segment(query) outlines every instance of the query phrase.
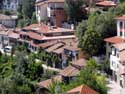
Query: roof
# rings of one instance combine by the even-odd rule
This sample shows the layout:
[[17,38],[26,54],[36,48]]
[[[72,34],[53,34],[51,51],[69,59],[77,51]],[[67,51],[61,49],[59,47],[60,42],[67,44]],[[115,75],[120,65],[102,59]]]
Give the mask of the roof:
[[32,24],[23,28],[23,29],[30,30],[34,30],[40,32],[47,32],[49,29],[50,28],[46,25],[42,23],[43,24]]
[[82,67],[86,66],[86,60],[82,58],[75,61],[72,61],[71,64],[76,65]]
[[104,39],[104,41],[115,44],[116,43],[121,43],[125,41],[125,37],[124,39],[120,37],[116,36],[112,37]]
[[119,43],[112,45],[119,50],[121,51],[121,50],[125,49],[125,43]]
[[80,73],[79,69],[76,68],[70,65],[64,69],[60,72],[60,75],[67,77],[71,77],[76,76]]
[[75,93],[82,94],[100,94],[98,93],[97,92],[86,85],[82,85],[80,86],[79,86],[73,89],[68,91],[67,94],[77,94]]
[[45,50],[48,52],[51,52],[65,45],[62,43],[58,43],[52,46]]
[[36,5],[41,5],[49,3],[64,3],[65,0],[48,0],[42,1],[44,0],[38,0],[40,1],[36,2]]
[[39,44],[39,47],[43,48],[44,49],[45,49],[57,43],[57,41],[53,40],[54,41],[50,41],[43,43]]
[[11,32],[8,33],[8,37],[12,38],[17,39],[19,38],[19,34],[17,33],[9,31]]
[[38,34],[34,32],[27,32],[27,34],[28,34],[30,38],[38,40],[42,40],[43,36]]
[[55,81],[62,82],[62,76],[58,75],[50,79],[43,81],[39,82],[38,85],[40,87],[49,88],[49,84],[50,86],[54,80]]
[[49,26],[43,23],[39,24],[32,24],[23,28],[24,29],[29,30],[33,30],[39,33],[51,33],[64,32],[74,32],[74,30],[65,28],[55,27]]
[[12,19],[10,20],[15,19],[17,18],[14,18],[11,16],[6,15],[2,14],[0,14],[0,20],[9,20]]
[[69,35],[65,36],[61,36],[49,37],[43,37],[42,41],[43,40],[51,40],[64,39],[69,39],[76,38],[76,36],[74,35]]
[[64,51],[64,47],[61,47],[61,48],[54,50],[53,53],[60,54],[62,54]]
[[108,0],[104,1],[98,2],[95,4],[98,6],[109,7],[116,6],[115,2],[113,1],[106,1]]
[[2,24],[0,24],[0,31],[7,30],[8,30],[8,28]]
[[123,15],[121,16],[114,18],[117,20],[125,20],[125,15]]

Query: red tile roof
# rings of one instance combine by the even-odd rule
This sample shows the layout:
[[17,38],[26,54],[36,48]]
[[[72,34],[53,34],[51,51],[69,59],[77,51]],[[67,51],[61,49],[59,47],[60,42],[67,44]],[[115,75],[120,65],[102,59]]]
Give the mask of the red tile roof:
[[85,85],[80,85],[82,86],[79,86],[73,89],[68,91],[67,94],[77,94],[75,93],[82,94],[100,94],[96,92],[96,91]]
[[54,77],[53,78],[42,81],[38,83],[39,88],[40,87],[49,88],[49,84],[50,86],[54,80],[55,81],[62,82],[62,77],[59,75],[58,75]]
[[125,37],[124,39],[120,37],[116,36],[114,37],[112,37],[104,39],[104,41],[111,43],[114,43],[112,44],[117,43],[121,43],[125,41]]
[[114,18],[117,20],[125,20],[125,15],[123,15],[121,16]]
[[106,7],[116,6],[115,2],[113,1],[104,1],[96,3],[97,6],[101,6]]
[[64,3],[65,0],[44,0],[46,1],[36,2],[36,5],[40,5],[50,3]]
[[28,36],[33,39],[40,40],[42,40],[43,36],[38,34],[34,32],[27,32]]

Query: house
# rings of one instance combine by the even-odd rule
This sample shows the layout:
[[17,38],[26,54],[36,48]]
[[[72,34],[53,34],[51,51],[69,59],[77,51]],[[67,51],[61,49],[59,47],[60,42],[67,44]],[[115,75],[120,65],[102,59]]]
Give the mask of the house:
[[75,79],[75,77],[79,74],[81,69],[83,69],[86,65],[86,60],[84,59],[78,59],[78,60],[71,62],[69,66],[65,68],[59,73],[62,77],[63,82],[68,83],[70,82],[68,81]]
[[[25,44],[27,45],[29,49],[33,51],[37,51],[37,49],[41,47],[43,44],[44,43],[57,40],[72,39],[76,38],[76,36],[74,34],[74,30],[70,29],[62,28],[58,27],[54,27],[43,24],[33,24],[29,26],[23,28],[19,31],[18,32],[20,36],[19,41],[21,42],[19,43]],[[53,50],[57,49],[55,47],[54,46]]]
[[79,86],[75,88],[73,88],[73,89],[66,92],[65,94],[99,94],[99,93],[89,87],[85,85],[80,85],[82,86]]
[[98,7],[101,9],[106,10],[111,7],[115,7],[117,4],[118,2],[119,4],[119,0],[102,0],[104,1],[97,2],[96,5]]
[[3,0],[3,4],[2,8],[6,10],[11,10],[16,11],[18,7],[19,3],[20,0]]
[[0,24],[1,24],[7,27],[11,28],[15,28],[16,27],[16,23],[17,17],[9,15],[0,14]]
[[51,25],[61,27],[62,25],[62,21],[63,23],[66,19],[67,21],[67,16],[64,10],[64,0],[40,0],[36,1],[36,16],[39,23],[41,23],[41,21],[46,21],[50,22]]
[[114,44],[112,47],[112,52],[110,56],[110,67],[112,71],[112,75],[114,80],[122,87],[125,87],[125,65],[124,67],[125,63],[125,43],[117,43],[119,44]]
[[82,58],[76,61],[71,62],[69,66],[59,72],[59,74],[53,77],[52,77],[49,79],[42,81],[37,84],[39,88],[41,88],[48,89],[50,85],[54,82],[58,82],[62,83],[63,82],[67,83],[70,81],[68,80],[73,80],[73,78],[74,78],[79,74],[81,69],[83,69],[86,65],[86,60]]
[[113,80],[114,80],[120,85],[123,87],[125,87],[125,65],[124,67],[125,63],[125,58],[124,60],[125,56],[125,15],[118,17],[115,18],[117,23],[117,36],[112,37],[108,38],[105,39],[106,43],[107,52],[106,53],[107,59],[109,59],[110,63],[110,69],[112,70],[112,74]]

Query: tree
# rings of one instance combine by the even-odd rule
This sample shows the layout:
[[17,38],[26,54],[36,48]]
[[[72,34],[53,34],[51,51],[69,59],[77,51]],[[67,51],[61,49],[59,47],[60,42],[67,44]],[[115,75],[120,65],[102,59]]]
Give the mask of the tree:
[[82,12],[84,11],[82,11],[83,1],[81,0],[65,0],[65,5],[64,3],[66,13],[68,14],[69,20],[70,20],[74,22],[78,21],[85,17],[86,14]]
[[105,77],[97,74],[97,70],[98,68],[96,63],[95,60],[91,59],[87,62],[87,67],[86,65],[85,69],[83,69],[80,73],[80,79],[83,83],[83,84],[87,85],[95,90],[101,94],[107,94],[107,90]]
[[98,32],[92,31],[86,31],[83,37],[82,36],[82,40],[81,40],[79,45],[80,47],[83,51],[84,53],[85,51],[85,53],[90,55],[90,57],[97,53],[101,45],[101,41],[102,43],[100,34],[96,33]]
[[37,21],[35,11],[32,16],[31,23],[34,24],[32,23],[37,23]]
[[83,19],[83,21],[79,23],[76,29],[77,33],[76,31],[77,38],[78,36],[79,42],[81,40],[84,34],[87,29],[86,26],[87,28],[87,21],[84,21]]
[[34,11],[35,11],[35,0],[22,0],[22,10],[23,18],[25,19],[29,18],[27,19],[31,19]]

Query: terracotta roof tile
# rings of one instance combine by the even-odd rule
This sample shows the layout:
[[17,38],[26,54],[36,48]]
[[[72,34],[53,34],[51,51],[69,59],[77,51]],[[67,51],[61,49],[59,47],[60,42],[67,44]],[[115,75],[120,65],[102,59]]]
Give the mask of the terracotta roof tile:
[[70,77],[77,76],[79,73],[80,72],[79,69],[76,68],[70,65],[64,69],[60,72],[60,75],[67,76],[65,77]]
[[73,89],[68,91],[67,94],[77,94],[75,93],[82,94],[100,94],[96,92],[96,91],[85,85],[80,85],[82,86],[79,86]]
[[106,1],[108,0],[96,3],[97,6],[104,6],[105,7],[116,6],[115,2],[113,1]]
[[44,81],[39,82],[38,85],[40,87],[49,88],[49,84],[50,86],[54,80],[55,81],[62,82],[62,76],[58,75],[50,79],[48,79]]
[[123,15],[121,16],[114,18],[117,20],[125,20],[125,15]]
[[125,39],[121,38],[122,37],[114,36],[116,37],[112,37],[104,39],[104,41],[111,43],[115,43],[113,44],[117,43],[121,43],[125,41]]

